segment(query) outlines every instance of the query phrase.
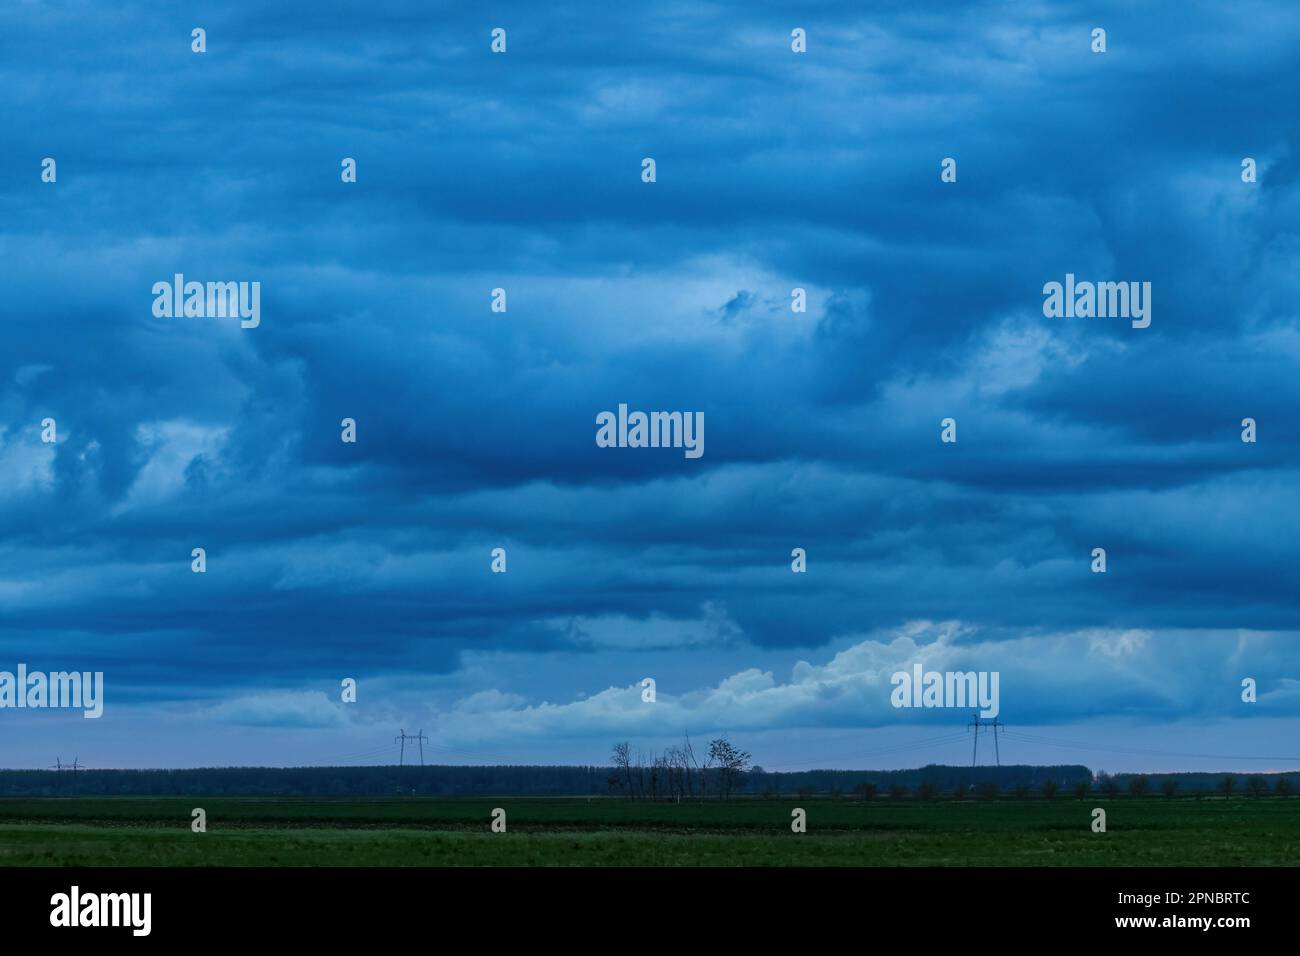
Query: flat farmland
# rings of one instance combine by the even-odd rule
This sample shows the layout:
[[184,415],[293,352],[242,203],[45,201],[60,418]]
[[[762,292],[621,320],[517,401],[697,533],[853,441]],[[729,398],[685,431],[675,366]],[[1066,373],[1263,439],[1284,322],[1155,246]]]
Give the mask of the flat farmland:
[[[1300,798],[1177,798],[1089,797],[1083,800],[843,800],[784,798],[649,804],[610,798],[374,798],[92,797],[0,799],[0,866],[691,866],[964,866],[1300,866]],[[791,811],[798,806],[807,812],[807,833],[791,833]],[[1092,808],[1107,810],[1107,833],[1092,832]],[[493,809],[506,810],[506,833],[490,831]],[[206,811],[207,832],[191,832],[192,810]]]

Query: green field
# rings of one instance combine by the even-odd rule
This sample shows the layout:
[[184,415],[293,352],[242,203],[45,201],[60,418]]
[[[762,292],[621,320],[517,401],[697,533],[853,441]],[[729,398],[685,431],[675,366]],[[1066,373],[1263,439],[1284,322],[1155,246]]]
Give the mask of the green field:
[[[1187,866],[1300,865],[1300,798],[1166,799],[1160,797],[969,801],[862,801],[788,798],[656,804],[609,798],[536,799],[352,798],[0,798],[0,866],[476,865],[866,865]],[[808,833],[790,832],[791,810],[797,805],[807,810]],[[492,833],[488,827],[494,806],[507,810],[507,833]],[[191,810],[199,806],[207,812],[207,833],[190,832]],[[1091,832],[1091,810],[1105,807],[1108,833]]]

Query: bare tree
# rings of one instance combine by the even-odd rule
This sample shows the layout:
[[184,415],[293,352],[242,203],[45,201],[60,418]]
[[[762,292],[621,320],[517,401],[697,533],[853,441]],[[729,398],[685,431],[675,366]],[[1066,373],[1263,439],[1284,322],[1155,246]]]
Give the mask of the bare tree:
[[1253,796],[1257,798],[1263,794],[1268,792],[1269,786],[1267,778],[1260,775],[1252,775],[1247,780],[1247,785]]
[[612,752],[612,760],[615,770],[623,788],[630,799],[635,799],[635,793],[633,787],[630,750],[630,743],[622,742],[615,745]]
[[684,771],[683,762],[684,758],[679,747],[673,745],[666,748],[663,758],[665,769],[666,784],[669,798],[680,799],[684,794]]
[[652,801],[658,800],[664,776],[663,757],[655,755],[652,750],[650,754],[649,775],[648,783],[649,789],[649,796]]
[[1161,788],[1163,795],[1167,798],[1173,798],[1178,788],[1178,782],[1175,777],[1169,776],[1163,779],[1161,783]]
[[644,753],[638,748],[635,764],[634,766],[637,791],[640,796],[644,797],[646,793],[646,773]]
[[719,775],[719,797],[724,800],[732,791],[750,764],[751,754],[736,747],[724,736],[711,740],[709,748],[709,761],[718,767]]
[[[694,776],[699,773],[699,767],[688,732],[684,737],[683,751],[686,764],[686,782],[688,795],[694,797]],[[703,792],[703,783],[701,779],[701,789]]]

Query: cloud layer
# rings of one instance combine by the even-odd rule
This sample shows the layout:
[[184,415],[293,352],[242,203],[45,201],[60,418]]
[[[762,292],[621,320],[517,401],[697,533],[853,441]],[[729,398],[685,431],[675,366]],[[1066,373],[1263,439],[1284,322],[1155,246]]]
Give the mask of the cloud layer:
[[[801,755],[800,731],[898,730],[881,674],[921,653],[922,621],[961,621],[925,647],[928,665],[1003,671],[1004,719],[1026,726],[1124,719],[1156,750],[1181,720],[1244,720],[1237,752],[1284,753],[1296,737],[1298,333],[1297,12],[1281,1],[1240,13],[1195,3],[1175,20],[1119,4],[821,5],[798,14],[691,2],[655,9],[504,4],[488,15],[402,3],[333,14],[297,0],[262,8],[179,11],[159,2],[110,13],[91,4],[10,3],[0,14],[0,77],[12,105],[0,159],[0,242],[6,259],[0,310],[0,661],[106,671],[110,713],[76,729],[99,764],[228,761],[231,726],[294,729],[295,755],[267,735],[240,737],[240,762],[277,762],[383,746],[400,725],[438,725],[450,749],[599,761],[614,737],[724,731],[765,735],[767,764]],[[152,316],[150,286],[178,272],[196,279],[262,282],[262,325]],[[1152,282],[1153,324],[1043,318],[1041,288],[1065,276]],[[705,412],[707,453],[596,448],[595,415],[618,406]],[[25,719],[10,761],[42,762],[69,728]],[[1259,679],[1261,720],[1246,720],[1238,683]],[[181,754],[156,724],[184,721],[193,750]],[[648,674],[661,682],[656,710],[641,708],[636,683]],[[344,676],[362,682],[352,711],[333,703]],[[958,419],[958,444],[939,443],[939,420]],[[493,26],[508,29],[508,54],[488,52]],[[1107,548],[1108,574],[1089,573],[1092,548]],[[1108,53],[1089,52],[1092,27],[1108,29]],[[808,30],[808,54],[790,53],[792,27]],[[494,547],[507,548],[509,573],[488,572]],[[940,159],[958,159],[958,182],[940,183]],[[1258,420],[1259,442],[1239,441],[1241,418]],[[191,548],[207,549],[208,573],[190,573]],[[340,182],[341,158],[357,159],[358,183]],[[208,53],[190,52],[192,27],[207,29]],[[1259,182],[1240,181],[1242,157],[1258,160]],[[343,417],[357,420],[357,444],[338,440]],[[657,159],[657,183],[640,182],[642,157]],[[45,156],[58,160],[57,184],[39,181]],[[808,573],[790,573],[794,547],[807,549]],[[792,288],[807,289],[808,312],[790,312]],[[488,310],[496,287],[508,290],[508,313]],[[44,418],[57,420],[58,443],[40,441]]]

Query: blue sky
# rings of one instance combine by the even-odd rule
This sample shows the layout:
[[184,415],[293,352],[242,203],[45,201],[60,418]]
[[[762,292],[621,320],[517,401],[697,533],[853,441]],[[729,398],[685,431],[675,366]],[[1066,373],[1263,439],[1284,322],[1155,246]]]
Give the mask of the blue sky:
[[[0,668],[104,670],[105,716],[0,710],[0,765],[44,766],[60,755],[103,767],[384,761],[399,728],[424,729],[442,762],[602,762],[617,739],[646,748],[727,732],[768,768],[903,766],[969,760],[965,712],[891,708],[889,674],[912,666],[1001,672],[1001,719],[1027,736],[1002,750],[1017,762],[1081,762],[1104,769],[1300,768],[1300,590],[1295,569],[1300,388],[1298,152],[1300,16],[1293,4],[649,4],[135,4],[17,1],[0,9],[0,251]],[[1045,319],[1042,285],[1066,276],[1152,283],[1152,326],[1113,319]],[[262,324],[153,316],[151,286],[178,273],[202,281],[260,281]],[[595,415],[618,407],[704,412],[707,452],[595,447]],[[958,443],[940,443],[940,419],[958,420]],[[343,677],[360,682],[355,705],[338,701]],[[207,549],[208,572],[190,573],[191,548]],[[1107,574],[1089,572],[1092,548],[1107,549]],[[341,158],[357,159],[357,183],[340,182]],[[507,549],[508,573],[489,572],[494,547]],[[357,420],[357,443],[339,441],[341,418]],[[1242,678],[1258,680],[1258,703],[1241,702]],[[1092,28],[1107,29],[1107,53],[1090,52]],[[492,28],[507,30],[506,54],[490,53]],[[808,573],[790,572],[794,547],[807,549]],[[957,182],[940,182],[942,158],[958,160]],[[1244,416],[1258,421],[1257,443],[1239,440]],[[792,288],[807,289],[807,313],[790,311]],[[1258,183],[1241,182],[1242,158],[1257,160]],[[192,28],[207,30],[207,53],[191,53]],[[57,159],[57,183],[41,182],[42,158]],[[807,30],[808,53],[790,51],[793,28]],[[489,311],[496,287],[507,289],[508,313]],[[41,442],[43,418],[57,420],[58,443]],[[643,677],[657,680],[657,702],[640,701]],[[657,160],[657,182],[640,181],[645,156]]]

